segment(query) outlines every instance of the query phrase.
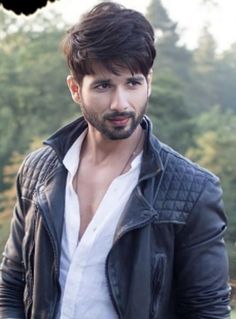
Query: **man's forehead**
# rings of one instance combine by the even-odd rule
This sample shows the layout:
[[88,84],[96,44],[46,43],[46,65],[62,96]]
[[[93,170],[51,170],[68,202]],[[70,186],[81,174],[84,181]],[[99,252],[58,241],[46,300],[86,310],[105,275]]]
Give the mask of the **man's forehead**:
[[126,66],[114,64],[112,67],[112,71],[110,68],[106,67],[106,64],[104,63],[93,63],[91,67],[93,71],[93,73],[89,75],[95,79],[100,78],[110,79],[118,77],[125,77],[129,78],[137,76],[144,77],[144,75],[140,72],[133,72]]

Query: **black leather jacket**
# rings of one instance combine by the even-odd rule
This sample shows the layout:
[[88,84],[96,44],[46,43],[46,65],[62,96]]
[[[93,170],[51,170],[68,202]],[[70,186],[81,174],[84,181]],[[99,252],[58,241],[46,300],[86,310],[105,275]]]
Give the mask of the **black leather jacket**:
[[[161,144],[152,134],[148,117],[143,117],[142,126],[146,133],[146,138],[139,181],[129,200],[117,227],[113,244],[106,261],[106,273],[111,299],[120,319],[229,319],[229,296],[227,255],[222,237],[226,228],[226,218],[223,211],[219,181],[214,175],[192,163],[165,145]],[[17,201],[11,226],[11,233],[5,248],[1,269],[0,294],[0,318],[13,318],[54,319],[60,297],[59,274],[60,245],[63,222],[66,177],[68,173],[62,163],[62,159],[71,145],[86,127],[84,119],[80,118],[57,132],[46,142],[47,146],[29,155],[23,163],[17,178]]]

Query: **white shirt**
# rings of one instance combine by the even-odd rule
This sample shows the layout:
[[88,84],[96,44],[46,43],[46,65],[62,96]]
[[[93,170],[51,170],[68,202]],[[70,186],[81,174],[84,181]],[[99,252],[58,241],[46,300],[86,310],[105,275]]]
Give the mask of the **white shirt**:
[[86,134],[86,130],[74,143],[68,151],[63,162],[68,171],[65,199],[65,215],[61,247],[60,274],[60,283],[62,291],[62,295],[60,303],[60,308],[57,319],[116,319],[118,318],[109,295],[105,273],[105,263],[107,255],[111,248],[116,227],[123,210],[133,190],[137,183],[140,170],[141,159],[142,153],[137,156],[131,164],[131,169],[126,173],[115,178],[109,187],[80,241],[78,243],[80,224],[80,215],[78,198],[74,190],[72,183],[75,174],[79,163],[81,145]]

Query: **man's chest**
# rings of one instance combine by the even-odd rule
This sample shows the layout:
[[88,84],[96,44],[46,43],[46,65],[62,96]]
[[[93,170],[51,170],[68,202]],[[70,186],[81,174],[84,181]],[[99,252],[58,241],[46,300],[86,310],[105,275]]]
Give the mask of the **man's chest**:
[[[86,230],[89,224],[93,218],[102,202],[104,197],[108,191],[110,186],[115,178],[111,174],[107,174],[104,170],[104,172],[91,169],[91,170],[86,172],[82,171],[76,175],[73,183],[75,191],[78,197],[79,204],[80,222],[80,230],[79,237],[81,238]],[[110,193],[111,198],[113,193]]]

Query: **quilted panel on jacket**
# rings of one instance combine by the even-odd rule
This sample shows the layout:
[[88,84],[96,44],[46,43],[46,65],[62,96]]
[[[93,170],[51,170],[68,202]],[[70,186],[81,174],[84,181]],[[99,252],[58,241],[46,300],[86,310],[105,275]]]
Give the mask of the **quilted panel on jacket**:
[[155,208],[158,213],[158,219],[162,221],[173,219],[180,222],[184,222],[191,211],[204,188],[207,182],[215,178],[214,175],[176,153],[163,150],[161,151],[168,154],[167,155],[165,162],[163,174],[157,190],[154,202]]
[[22,166],[22,171],[20,172],[22,191],[22,196],[25,196],[29,198],[32,198],[34,192],[37,186],[41,184],[45,179],[50,174],[60,165],[55,152],[52,148],[47,146],[40,149],[30,154],[25,160]]

